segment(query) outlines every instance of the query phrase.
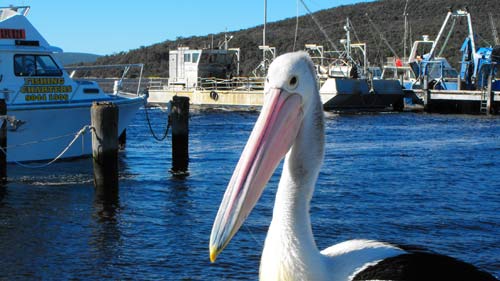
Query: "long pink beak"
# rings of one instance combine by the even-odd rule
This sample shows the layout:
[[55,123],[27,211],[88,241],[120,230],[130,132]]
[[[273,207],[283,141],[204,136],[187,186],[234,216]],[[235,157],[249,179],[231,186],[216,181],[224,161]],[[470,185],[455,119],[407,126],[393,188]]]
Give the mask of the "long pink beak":
[[291,94],[280,89],[271,89],[267,95],[264,105],[248,141],[244,149],[227,188],[215,219],[210,239],[210,259],[213,263],[217,256],[227,245],[231,239],[241,226],[257,202],[274,171],[294,142],[301,125],[303,117],[302,102],[301,96],[297,94]]

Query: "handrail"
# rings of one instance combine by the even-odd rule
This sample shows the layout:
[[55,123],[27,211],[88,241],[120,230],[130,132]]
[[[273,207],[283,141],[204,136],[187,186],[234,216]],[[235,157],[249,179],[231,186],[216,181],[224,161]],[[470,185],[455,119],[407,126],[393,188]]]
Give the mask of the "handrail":
[[224,79],[213,77],[207,77],[205,78],[199,78],[198,88],[202,90],[232,90],[241,91],[260,90],[264,88],[264,77],[234,77],[230,79]]
[[123,68],[123,71],[118,81],[118,85],[121,85],[122,81],[126,78],[126,76],[131,68],[139,68],[139,75],[138,79],[139,79],[136,92],[136,95],[139,95],[142,82],[144,64],[115,64],[111,65],[102,65],[82,66],[68,67],[62,68],[69,73],[71,72],[70,77],[72,80],[77,71],[89,71],[103,69],[110,69]]

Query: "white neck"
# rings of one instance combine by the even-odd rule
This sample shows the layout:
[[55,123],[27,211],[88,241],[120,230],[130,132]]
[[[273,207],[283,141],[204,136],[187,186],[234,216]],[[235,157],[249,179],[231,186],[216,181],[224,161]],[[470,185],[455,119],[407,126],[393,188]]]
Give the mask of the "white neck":
[[[318,101],[313,105],[315,110],[309,110],[309,114],[305,115],[302,127],[293,146],[286,156],[280,181],[277,192],[272,221],[267,235],[261,262],[260,275],[260,280],[305,280],[324,270],[316,270],[321,264],[321,256],[315,243],[311,227],[309,211],[309,205],[320,168],[322,163],[324,150],[324,128],[322,107],[318,96]],[[320,275],[315,280],[323,279]]]

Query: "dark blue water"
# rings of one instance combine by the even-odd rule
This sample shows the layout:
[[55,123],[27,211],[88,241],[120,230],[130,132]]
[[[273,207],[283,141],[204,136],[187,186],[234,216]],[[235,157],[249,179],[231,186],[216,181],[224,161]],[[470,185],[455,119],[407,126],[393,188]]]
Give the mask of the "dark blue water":
[[[278,174],[274,176],[260,201],[243,227],[214,265],[209,262],[208,244],[212,223],[227,183],[258,113],[212,112],[194,112],[190,120],[190,175],[186,180],[173,179],[168,171],[171,166],[170,141],[155,142],[150,135],[142,110],[129,130],[127,147],[120,157],[120,192],[111,204],[104,204],[95,196],[92,180],[92,166],[90,158],[60,163],[43,170],[29,170],[12,165],[8,166],[10,182],[0,190],[0,279],[75,279],[102,280],[106,279],[179,280],[257,280],[260,255],[271,215]],[[423,245],[431,250],[453,256],[500,276],[500,119],[475,116],[409,114],[351,115],[347,116],[327,115],[326,157],[311,206],[313,229],[320,249],[348,239],[363,238],[383,240],[402,244]],[[151,111],[158,134],[162,131],[165,113],[157,109]]]

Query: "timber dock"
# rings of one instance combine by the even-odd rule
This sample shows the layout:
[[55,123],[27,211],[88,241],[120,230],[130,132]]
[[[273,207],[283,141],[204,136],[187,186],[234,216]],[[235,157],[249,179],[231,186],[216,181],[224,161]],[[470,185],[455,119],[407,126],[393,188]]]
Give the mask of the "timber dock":
[[493,91],[463,90],[413,90],[414,94],[421,100],[423,101],[425,111],[432,113],[446,113],[469,114],[478,114],[495,115],[500,114],[500,91]]

